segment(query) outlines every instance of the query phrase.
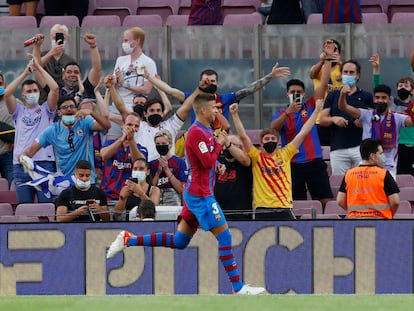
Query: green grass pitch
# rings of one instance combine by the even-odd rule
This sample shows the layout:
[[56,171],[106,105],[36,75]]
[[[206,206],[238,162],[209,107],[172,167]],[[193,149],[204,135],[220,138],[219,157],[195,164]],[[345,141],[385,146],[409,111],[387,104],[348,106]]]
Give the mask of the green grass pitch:
[[195,311],[207,310],[218,311],[224,310],[247,311],[263,310],[298,311],[355,311],[382,310],[387,311],[412,310],[414,306],[414,295],[272,295],[250,296],[218,295],[174,295],[170,296],[156,295],[126,295],[124,296],[6,296],[0,297],[0,310],[9,311],[55,311],[86,311],[90,310],[97,311],[119,311],[124,310],[133,311],[137,310],[142,311],[184,311],[188,310]]

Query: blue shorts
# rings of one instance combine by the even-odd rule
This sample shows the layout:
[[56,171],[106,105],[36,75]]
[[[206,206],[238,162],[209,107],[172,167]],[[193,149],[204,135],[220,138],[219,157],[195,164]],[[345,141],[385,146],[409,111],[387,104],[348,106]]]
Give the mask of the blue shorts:
[[219,204],[216,200],[214,196],[202,197],[194,196],[189,194],[187,190],[183,194],[184,202],[185,206],[195,215],[200,226],[203,230],[208,231],[213,228],[226,224],[226,220],[222,210]]

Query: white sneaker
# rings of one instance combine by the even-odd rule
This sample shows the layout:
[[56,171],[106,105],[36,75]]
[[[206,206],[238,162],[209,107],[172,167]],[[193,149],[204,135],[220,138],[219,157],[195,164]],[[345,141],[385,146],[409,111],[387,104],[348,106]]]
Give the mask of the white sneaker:
[[107,259],[111,258],[121,251],[126,247],[127,241],[132,235],[127,231],[121,231],[117,236],[115,240],[113,241],[108,250],[106,256]]
[[267,290],[265,288],[261,287],[255,287],[248,285],[250,284],[245,284],[239,291],[234,294],[239,295],[258,295],[263,293]]

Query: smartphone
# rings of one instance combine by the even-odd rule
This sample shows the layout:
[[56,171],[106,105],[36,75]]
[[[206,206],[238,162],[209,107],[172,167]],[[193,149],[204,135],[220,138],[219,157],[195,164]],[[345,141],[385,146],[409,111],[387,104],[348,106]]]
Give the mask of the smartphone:
[[135,183],[138,183],[138,179],[136,178],[131,178],[133,177],[129,178],[129,180]]
[[60,33],[56,33],[55,38],[55,42],[60,45],[62,45],[64,42],[64,34],[59,32]]
[[86,201],[86,205],[90,205],[95,203],[95,200],[93,199],[89,199],[87,200]]
[[145,71],[144,67],[139,67],[141,68],[137,68],[137,74],[138,76],[142,76],[145,75]]

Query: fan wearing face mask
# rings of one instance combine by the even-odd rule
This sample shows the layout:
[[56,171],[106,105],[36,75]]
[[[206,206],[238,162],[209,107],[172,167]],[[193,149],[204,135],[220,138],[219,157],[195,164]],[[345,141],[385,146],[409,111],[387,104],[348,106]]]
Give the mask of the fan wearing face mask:
[[[293,200],[306,200],[309,192],[313,200],[319,200],[324,208],[328,201],[333,198],[327,171],[327,166],[322,157],[322,150],[318,134],[317,125],[312,127],[310,134],[305,137],[304,143],[300,145],[299,151],[292,159],[291,164]],[[315,98],[323,98],[328,84],[328,79],[330,72],[330,62],[322,68],[323,73],[320,82],[312,97],[306,100],[305,85],[301,80],[295,79],[289,80],[286,84],[286,96],[289,101],[289,105],[284,109],[275,113],[272,119],[270,127],[278,131],[281,137],[282,146],[285,146],[292,141],[312,114],[315,108]]]
[[93,110],[87,109],[78,109],[74,98],[68,97],[59,99],[58,106],[58,113],[61,119],[48,127],[38,136],[31,146],[27,148],[24,152],[28,157],[34,157],[40,149],[49,146],[53,146],[56,157],[56,165],[60,172],[67,177],[71,176],[75,168],[76,163],[80,160],[86,160],[91,162],[92,168],[91,183],[95,184],[95,172],[94,159],[95,155],[93,145],[93,138],[95,131],[106,131],[110,126],[108,118]]
[[[325,100],[324,108],[321,113],[319,123],[322,126],[329,127],[330,133],[330,159],[332,170],[332,174],[345,174],[346,170],[352,167],[359,165],[361,158],[359,150],[359,146],[362,138],[362,129],[359,121],[346,112],[339,109],[338,104],[341,91],[336,90],[329,93]],[[361,70],[360,64],[354,60],[347,60],[341,65],[342,83],[347,86],[348,91],[346,97],[348,104],[356,108],[368,109],[373,108],[373,99],[372,94],[358,87],[358,82],[360,78]]]
[[[404,127],[400,129],[398,137],[398,151],[397,170],[397,174],[410,174],[414,176],[414,127]],[[388,109],[400,113],[406,114],[412,117],[414,116],[414,101],[411,100],[414,93],[414,80],[410,77],[406,76],[399,79],[396,84],[397,93],[397,97],[393,97]],[[373,75],[374,87],[381,84],[380,59],[378,53],[370,58],[370,61],[373,67]]]
[[[152,88],[152,84],[144,77],[145,70],[155,76],[157,72],[156,62],[143,52],[146,35],[145,31],[138,27],[133,27],[124,31],[123,36],[123,40],[121,46],[124,55],[117,57],[113,74],[116,79],[116,88],[128,111],[133,111],[133,99],[136,94],[143,94],[148,96],[151,92]],[[114,105],[110,105],[111,119],[111,128],[108,134],[109,136],[120,137],[123,131],[117,121],[120,113]]]
[[159,158],[150,162],[152,181],[152,185],[160,187],[161,195],[160,205],[182,205],[181,196],[184,184],[187,180],[187,169],[185,161],[183,159],[173,155],[171,151],[173,139],[171,133],[163,129],[155,134],[154,140],[156,149],[159,154]]
[[348,218],[358,219],[359,218],[365,218],[392,219],[400,204],[399,189],[395,179],[391,176],[390,172],[383,168],[385,160],[384,150],[379,139],[372,138],[368,138],[361,141],[360,150],[362,161],[360,165],[347,171],[340,186],[337,198],[338,205],[348,212]]
[[[33,59],[28,62],[23,72],[13,81],[9,84],[4,93],[4,97],[8,111],[12,115],[15,125],[15,135],[13,155],[14,180],[19,203],[33,203],[36,193],[39,202],[49,202],[52,200],[45,197],[41,192],[30,186],[24,186],[23,184],[32,180],[30,176],[24,171],[23,167],[19,162],[19,157],[53,121],[56,110],[59,93],[59,89],[58,85],[50,75]],[[55,172],[55,158],[52,147],[41,148],[33,159],[36,164],[49,171]],[[48,86],[50,90],[47,101],[40,105],[39,104],[40,89],[38,83],[34,80],[28,79],[33,72],[37,80],[42,79]],[[14,94],[21,84],[21,101],[15,98]]]
[[145,159],[141,158],[133,163],[131,178],[125,181],[125,186],[121,190],[119,200],[115,205],[114,216],[116,220],[129,220],[129,211],[136,206],[139,206],[142,200],[151,200],[156,206],[159,205],[160,199],[160,190],[157,186],[153,186],[151,182],[149,163]]
[[56,222],[79,222],[98,221],[102,220],[109,221],[110,217],[109,210],[107,204],[107,199],[105,194],[102,190],[91,183],[92,169],[91,163],[85,160],[81,160],[76,163],[73,175],[74,175],[75,185],[67,189],[63,190],[61,194],[56,199]]
[[275,130],[270,128],[262,130],[260,136],[261,150],[255,147],[248,136],[238,113],[238,105],[234,104],[230,106],[230,111],[232,115],[235,126],[245,149],[252,162],[253,182],[253,200],[255,211],[255,219],[266,220],[292,220],[296,219],[293,210],[291,167],[290,163],[293,157],[299,152],[299,148],[314,126],[318,115],[322,108],[323,104],[323,99],[318,99],[315,104],[315,108],[312,114],[295,137],[287,145],[282,148],[277,148],[279,140],[279,135]]
[[397,145],[400,128],[412,126],[414,124],[412,118],[409,116],[393,112],[389,108],[391,101],[391,88],[385,85],[379,85],[374,88],[374,111],[353,107],[347,103],[346,95],[350,92],[350,87],[346,85],[342,88],[339,103],[339,108],[349,114],[353,117],[361,121],[363,130],[362,139],[373,138],[379,139],[384,150],[385,160],[383,167],[389,171],[394,178],[396,178],[398,151]]

